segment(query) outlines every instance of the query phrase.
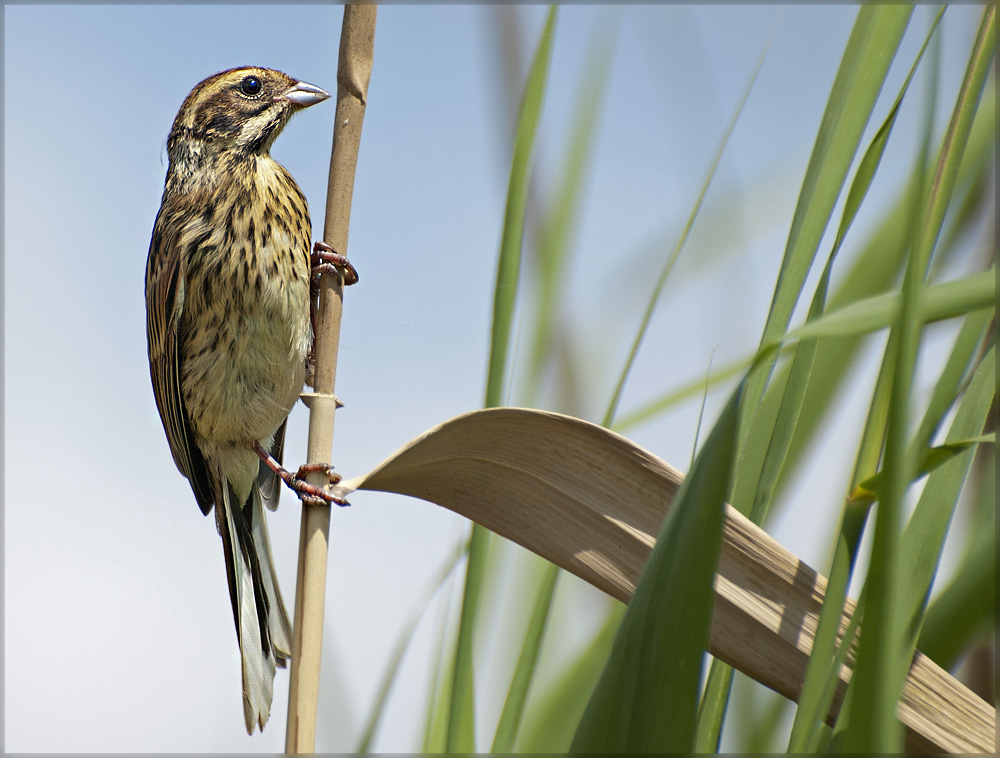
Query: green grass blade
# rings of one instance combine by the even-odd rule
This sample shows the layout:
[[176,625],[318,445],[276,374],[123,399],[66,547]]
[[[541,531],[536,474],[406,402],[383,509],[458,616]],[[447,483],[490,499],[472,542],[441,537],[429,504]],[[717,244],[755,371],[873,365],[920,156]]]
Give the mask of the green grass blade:
[[[527,394],[530,398],[536,391],[547,363],[553,356],[553,315],[556,311],[568,261],[569,241],[578,214],[580,199],[596,133],[613,51],[618,16],[616,14],[612,31],[604,24],[595,32],[587,65],[581,76],[581,84],[564,166],[564,170],[553,213],[544,223],[539,240],[539,281],[538,310],[533,330],[533,344],[528,372]],[[549,566],[544,573],[534,611],[495,734],[492,752],[510,752],[517,738],[530,685],[533,679],[559,571],[555,566]]]
[[[810,339],[801,342],[797,347],[782,394],[782,399],[773,428],[750,514],[751,521],[761,526],[771,506],[778,480],[785,462],[804,401],[806,392],[813,368],[818,340]],[[820,317],[825,306],[832,265],[837,249],[831,255],[819,282],[807,319],[812,321]]]
[[986,471],[980,490],[977,517],[971,525],[969,544],[964,551],[962,563],[947,587],[942,590],[928,607],[921,630],[917,647],[946,670],[953,668],[962,653],[978,641],[991,638],[996,622],[996,518],[995,495],[995,453],[982,450]]
[[863,603],[859,602],[838,648],[837,639],[848,589],[853,575],[870,509],[865,506],[845,508],[839,531],[826,594],[813,644],[810,660],[789,738],[788,753],[814,752],[820,749],[819,740],[829,736],[825,719],[830,710],[839,680],[837,674],[845,662],[850,646],[846,641],[854,638],[862,616]]
[[[505,390],[504,381],[519,278],[525,216],[534,140],[543,102],[557,9],[553,6],[550,10],[528,77],[522,102],[514,149],[495,288],[490,358],[485,396],[485,407],[500,406]],[[473,524],[456,648],[446,747],[449,752],[470,752],[475,750],[474,707],[473,640],[489,542],[489,531]]]
[[[888,289],[901,267],[906,235],[904,230],[908,217],[905,198],[901,198],[896,207],[885,216],[885,220],[864,247],[861,255],[844,277],[841,285],[831,294],[828,310]],[[812,379],[786,468],[792,470],[828,412],[863,341],[858,336],[820,341]],[[993,163],[996,128],[995,92],[988,87],[973,126],[973,130],[963,159],[959,182],[967,198],[985,193],[986,177]],[[938,258],[943,260],[961,249],[955,246],[955,241],[970,233],[975,218],[970,215],[961,215],[950,220],[950,229],[942,236],[951,246],[938,253]],[[770,390],[762,406],[762,412],[773,416],[777,405]],[[744,466],[753,455],[762,457],[756,436],[744,454]],[[782,381],[779,374],[774,383]]]
[[[837,674],[850,645],[842,644],[837,652],[837,639],[848,590],[856,564],[861,540],[869,515],[868,503],[847,506],[843,513],[835,544],[825,597],[818,621],[816,633],[789,739],[788,752],[793,753],[815,750],[839,680]],[[897,338],[893,335],[889,341],[871,402],[855,465],[851,486],[877,469],[885,436]],[[862,614],[857,610],[852,619],[853,626]],[[854,631],[849,631],[843,639],[850,640]]]
[[[770,508],[779,477],[787,455],[803,404],[816,353],[817,340],[806,340],[797,347],[768,446],[749,518],[755,523],[762,526]],[[719,660],[713,660],[699,712],[697,751],[702,752],[717,752],[729,693],[732,687],[733,669]],[[836,245],[817,287],[809,314],[810,319],[817,318],[822,312],[825,305],[832,264],[837,251]],[[845,232],[849,222],[841,226]],[[838,236],[838,246],[843,236]]]
[[484,581],[486,559],[489,548],[489,532],[474,523],[469,542],[469,552],[452,674],[452,683],[448,713],[446,752],[471,752],[475,751],[473,647],[475,626],[482,586]]
[[[995,443],[995,434],[990,433],[925,449],[922,454],[916,472],[916,479],[921,478],[975,445],[984,442]],[[880,494],[883,484],[883,478],[881,472],[861,483],[852,492],[849,498],[851,502],[862,502],[873,503],[880,499]]]
[[538,295],[528,373],[529,380],[527,405],[533,405],[531,397],[536,394],[546,366],[553,358],[553,320],[558,308],[566,271],[570,258],[570,241],[579,213],[580,202],[592,156],[602,106],[605,102],[605,91],[611,68],[611,60],[618,28],[618,13],[609,24],[600,24],[595,30],[587,63],[581,73],[579,94],[571,123],[573,127],[566,140],[567,148],[561,180],[552,213],[544,220],[539,240],[538,263]]
[[[867,508],[854,505],[845,510],[832,563],[827,593],[819,621],[812,654],[789,741],[789,752],[797,752],[815,748],[824,731],[824,718],[831,705],[837,674],[849,645],[842,645],[837,655],[833,653],[847,589],[853,572],[860,540],[868,515]],[[848,195],[845,211],[834,252],[857,211],[858,199],[866,193],[880,160],[912,78],[943,13],[941,8],[889,114],[866,153]],[[883,365],[855,469],[854,481],[875,470],[887,421],[889,378],[893,375],[896,340],[892,339],[887,350],[887,360]]]
[[[907,571],[903,589],[901,617],[905,623],[901,656],[907,663],[913,654],[927,594],[940,557],[941,549],[952,514],[970,467],[973,455],[971,449],[964,456],[954,459],[930,476],[912,517],[902,536],[900,553],[905,557]],[[995,345],[979,365],[949,431],[949,439],[956,440],[981,427],[996,397]],[[864,693],[860,694],[854,677],[845,698],[836,727],[833,748],[840,752],[851,752],[852,711],[864,706],[854,704],[854,700],[864,700]],[[863,613],[867,603],[868,589],[867,582],[857,605],[856,618]],[[995,525],[995,509],[994,490],[989,489],[989,511]],[[988,551],[995,552],[991,530]],[[841,661],[846,655],[846,645],[840,651]],[[995,623],[992,613],[986,619]],[[989,582],[994,583],[992,573]],[[944,624],[952,624],[949,618]]]
[[[894,56],[912,13],[912,7],[890,6],[862,6],[859,12],[829,96],[793,218],[770,310],[761,339],[762,346],[771,343],[786,330],[805,281]],[[776,358],[775,354],[764,362],[763,369],[752,374],[747,384],[744,408],[748,416],[741,424],[740,454],[742,458],[755,423],[748,423],[756,414]],[[751,489],[756,490],[757,470],[746,470],[742,463],[737,471],[735,492],[739,493],[739,481],[749,476],[753,483]],[[749,512],[751,501],[733,497],[733,505],[745,513]]]
[[[895,716],[907,664],[902,655],[902,566],[899,546],[905,493],[911,478],[906,442],[910,401],[922,325],[919,319],[925,286],[924,278],[929,260],[917,247],[910,255],[892,327],[895,349],[884,457],[885,483],[877,513],[866,590],[864,623],[859,642],[857,662],[852,677],[854,701],[841,749],[852,752],[894,752],[902,749],[902,730]],[[933,77],[918,167],[926,164],[937,84],[937,64],[930,69]],[[914,239],[918,238],[917,224],[923,197],[922,171],[913,187],[911,223]]]
[[732,667],[720,660],[713,657],[699,707],[697,722],[694,752],[701,753],[718,753],[723,724],[732,689],[733,673]]
[[928,32],[924,42],[905,80],[889,113],[873,139],[861,161],[857,172],[848,193],[841,222],[831,257],[835,256],[856,216],[862,202],[871,186],[897,118],[901,105],[933,34],[937,28],[946,8],[941,6]]
[[450,593],[447,602],[442,608],[436,640],[435,658],[431,670],[431,679],[428,691],[427,708],[421,752],[426,753],[444,752],[446,744],[448,723],[454,677],[454,655],[446,652],[453,649],[454,640],[450,639],[452,628],[450,624],[453,596],[457,593],[457,589]]
[[608,428],[612,426],[624,388],[641,346],[664,288],[697,217],[732,133],[740,117],[764,61],[776,28],[767,40],[748,83],[720,142],[696,201],[673,251],[666,261],[654,286],[642,319],[610,400],[601,424]]
[[707,380],[703,377],[695,379],[645,403],[630,413],[621,417],[613,423],[612,429],[622,434],[651,420],[673,407],[718,385],[742,375],[750,365],[753,356],[747,356],[731,363],[724,367],[713,372]]
[[995,25],[996,5],[987,5],[985,10],[968,66],[945,137],[943,150],[938,162],[931,186],[931,196],[918,241],[920,257],[929,257],[939,237],[946,213],[957,183],[959,171],[985,85],[993,60],[996,40]]
[[[755,523],[762,524],[769,510],[792,439],[802,407],[813,366],[817,345],[814,339],[799,345],[782,393],[782,399],[775,421],[749,515]],[[832,264],[874,177],[898,111],[901,95],[888,118],[877,134],[873,143],[866,152],[850,190],[836,241],[810,309],[809,319],[815,319],[823,312]],[[720,661],[713,661],[699,713],[697,749],[701,751],[717,750],[726,706],[732,682],[732,669]]]
[[[829,659],[843,606],[843,599],[850,576],[841,579],[845,542],[854,548],[850,559],[852,567],[860,532],[850,524],[866,517],[869,503],[862,501],[858,504],[848,503],[833,568],[830,572],[827,596],[819,621],[817,635],[789,747],[790,752],[819,750],[820,731],[819,720],[829,710],[837,680],[833,672],[838,671],[846,657],[848,645],[842,643],[833,665],[823,667],[823,662]],[[887,402],[886,377],[892,373],[893,363],[888,359],[884,364],[862,446],[853,481],[870,474],[877,466],[881,435],[885,428]],[[934,391],[934,397],[940,397],[945,389],[958,390],[956,376],[963,374],[972,355],[978,353],[983,335],[981,320],[974,314],[966,320]],[[849,689],[838,720],[838,742],[843,740],[843,725],[849,722],[854,691]],[[863,613],[867,594],[863,591],[851,623],[853,628]],[[826,681],[821,700],[816,700],[816,678]],[[942,407],[941,400],[932,400],[925,419],[936,416],[935,406]],[[886,350],[887,358],[895,354],[894,336]],[[849,527],[858,535],[854,540],[846,534]],[[854,632],[849,630],[843,639],[851,640]],[[835,606],[830,605],[835,592],[838,600]],[[921,440],[923,432],[918,431],[915,440]],[[960,425],[952,431],[961,430],[970,426]],[[907,555],[908,548],[904,546],[903,554]],[[876,407],[882,407],[876,415]]]
[[[892,292],[861,300],[831,311],[822,317],[791,331],[771,344],[772,349],[780,342],[818,337],[849,336],[874,332],[889,327],[898,319],[904,304],[903,292]],[[955,280],[929,286],[924,289],[919,308],[913,315],[925,323],[961,316],[974,311],[993,307],[996,296],[996,277],[992,269]]]
[[549,564],[545,569],[538,596],[515,672],[501,714],[491,750],[494,753],[508,753],[512,752],[522,720],[528,693],[534,674],[560,570],[555,564]]
[[444,584],[468,550],[468,543],[464,542],[447,560],[429,584],[427,589],[404,626],[391,655],[378,690],[355,753],[367,753],[381,718],[388,695],[394,682],[410,640],[418,624],[422,619],[434,596]]
[[[883,222],[871,236],[837,288],[830,295],[828,308],[836,308],[887,289],[897,274],[902,260],[905,235],[902,231],[907,213],[902,199],[896,207],[885,214]],[[784,481],[817,429],[862,343],[860,336],[819,341],[814,369],[789,455]],[[959,177],[959,185],[964,191],[962,202],[965,212],[958,214],[943,237],[947,251],[955,250],[955,241],[961,239],[975,220],[973,210],[980,203],[994,142],[995,128],[995,94],[988,89],[976,118]],[[649,421],[678,404],[704,391],[704,378],[697,378],[645,403],[616,421],[613,428],[622,434]],[[772,425],[787,376],[787,367],[776,374],[760,408],[762,426],[768,431]],[[760,433],[756,433],[743,454],[742,468],[759,471],[767,443]],[[735,361],[714,373],[709,382],[711,388],[743,373],[752,361],[752,356]],[[747,483],[751,478],[756,485],[756,477],[749,476],[737,484],[734,502],[750,503],[754,493]]]
[[532,697],[516,747],[518,752],[540,753],[565,752],[569,749],[576,725],[580,722],[588,701],[609,658],[616,635],[626,609],[624,605],[616,603],[608,612],[603,623],[584,650],[562,672],[537,699]]
[[[859,542],[872,499],[852,498],[844,513],[829,577],[825,602],[819,619],[817,633],[799,704],[793,724],[788,748],[789,752],[815,751],[825,715],[829,710],[837,680],[836,674],[846,656],[847,646],[842,645],[835,661],[832,657],[847,589],[853,570]],[[915,438],[923,444],[931,437],[924,429],[937,426],[940,417],[953,400],[942,400],[946,396],[953,398],[963,381],[973,355],[978,352],[984,333],[985,320],[982,314],[972,314],[966,320],[935,389],[922,428]],[[874,478],[871,474],[877,467],[887,420],[889,378],[892,373],[892,362],[888,359],[883,365],[871,406],[850,489],[856,491]],[[886,350],[887,357],[895,353],[895,345],[890,343]]]
[[[915,645],[926,602],[958,497],[968,476],[977,445],[973,444],[938,467],[929,475],[914,512],[902,535],[902,553],[905,557],[904,607],[909,645]],[[959,407],[946,439],[948,443],[957,444],[976,437],[983,427],[996,394],[995,349],[991,348],[981,362]]]
[[525,218],[535,136],[540,118],[549,66],[557,7],[551,6],[528,76],[522,102],[514,148],[495,287],[490,359],[488,368],[485,407],[496,407],[501,404],[504,393],[510,339],[519,281]]
[[[844,661],[862,615],[863,597],[857,606],[849,627],[838,649],[837,640],[846,599],[870,510],[867,504],[848,505],[844,509],[834,551],[824,603],[821,609],[816,635],[789,741],[789,752],[814,751],[825,734],[824,726],[839,680],[838,672]],[[877,469],[881,456],[887,427],[898,335],[892,334],[884,351],[884,358],[872,397],[851,481],[851,487]]]
[[[968,474],[974,451],[970,449],[947,463],[929,476],[920,499],[900,541],[900,554],[904,556],[905,568],[900,600],[901,642],[900,657],[907,663],[913,655],[928,592],[939,562],[941,550],[955,505]],[[965,439],[976,430],[981,430],[995,396],[996,385],[995,362],[995,348],[991,348],[980,364],[958,410],[948,435],[949,440]],[[851,729],[855,724],[853,713],[866,706],[866,693],[857,684],[857,668],[838,721],[835,737],[835,748],[841,752],[854,752]],[[868,596],[871,573],[858,605],[858,612],[871,607]],[[902,672],[895,672],[899,685],[905,672],[905,664]]]
[[[987,7],[929,191],[925,211],[923,195],[915,193],[914,245],[903,286],[897,324],[892,328],[900,334],[891,401],[884,465],[885,481],[878,512],[867,586],[868,599],[852,687],[855,701],[841,746],[846,751],[890,751],[900,748],[900,729],[895,717],[896,704],[919,627],[922,608],[937,561],[927,566],[926,558],[940,552],[947,526],[936,530],[945,512],[950,520],[951,508],[946,496],[949,486],[960,488],[966,474],[948,463],[929,478],[917,509],[926,502],[930,515],[920,520],[916,511],[906,534],[900,539],[904,493],[911,480],[912,465],[907,456],[906,439],[910,393],[925,308],[923,301],[924,280],[951,196],[995,46],[995,7]],[[933,111],[930,107],[925,122],[924,158],[927,152]],[[944,480],[943,492],[928,496],[928,487]],[[921,551],[924,565],[911,563]],[[914,541],[924,550],[915,552]],[[959,411],[968,405],[968,394]]]
[[[942,466],[930,475],[902,539],[902,547],[909,569],[903,597],[907,639],[910,649],[916,642],[923,610],[957,498],[971,467],[972,450]],[[945,147],[940,157],[931,187],[930,201],[919,239],[920,262],[929,259],[938,236],[957,181],[958,172],[995,52],[995,5],[986,8],[945,138]],[[992,347],[978,369],[960,406],[947,438],[949,442],[970,438],[981,432],[985,416],[995,397],[995,352]],[[909,561],[921,561],[914,567]],[[903,316],[908,316],[904,305]]]
[[[738,121],[762,66],[777,28],[776,23],[766,42],[745,90],[717,150],[699,195],[672,254],[667,260],[655,285],[639,328],[603,419],[603,425],[610,427],[614,420],[626,382],[665,286],[702,205],[730,137]],[[709,680],[714,683],[706,701],[699,710],[698,727],[698,741],[713,742],[717,743],[721,731],[722,719],[731,681],[731,670],[728,679],[724,673],[724,664],[713,660],[711,672],[716,675]]]
[[732,469],[741,385],[729,400],[667,514],[656,543],[619,630],[611,656],[578,727],[571,748],[573,752],[688,752],[693,748],[701,671],[709,636],[713,604],[713,582],[721,545],[724,505]]
[[982,343],[993,317],[992,312],[985,309],[970,314],[966,317],[944,369],[933,391],[931,398],[912,445],[914,455],[929,446],[935,434],[960,393],[963,386],[967,383],[976,364],[974,359],[982,349]]

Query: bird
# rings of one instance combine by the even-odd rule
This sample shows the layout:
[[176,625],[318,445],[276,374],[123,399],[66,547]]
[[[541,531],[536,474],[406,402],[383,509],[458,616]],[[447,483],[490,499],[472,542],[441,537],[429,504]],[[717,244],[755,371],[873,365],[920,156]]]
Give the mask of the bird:
[[327,466],[312,464],[293,474],[281,466],[287,418],[303,388],[311,359],[317,273],[335,268],[349,285],[358,279],[351,263],[320,241],[310,251],[311,225],[306,198],[288,171],[269,155],[272,145],[293,114],[331,97],[325,90],[268,67],[239,67],[216,73],[196,85],[180,106],[167,139],[168,168],[148,252],[145,279],[148,357],[155,401],[175,464],[188,481],[204,516],[213,511],[223,546],[227,579],[241,655],[244,719],[248,734],[266,725],[270,711],[276,667],[284,667],[291,654],[291,626],[278,585],[263,508],[276,509],[282,480],[306,503],[347,503],[304,481],[305,472],[325,470],[333,483],[339,479]]

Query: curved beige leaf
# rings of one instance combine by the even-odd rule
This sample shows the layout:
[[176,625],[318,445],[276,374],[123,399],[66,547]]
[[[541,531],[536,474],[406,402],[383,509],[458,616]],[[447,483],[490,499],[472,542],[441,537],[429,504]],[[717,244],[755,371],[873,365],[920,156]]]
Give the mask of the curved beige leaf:
[[[436,503],[466,517],[548,559],[623,602],[629,602],[667,510],[684,477],[680,472],[624,437],[579,419],[547,412],[514,408],[494,408],[457,416],[413,440],[367,475],[342,482],[337,488],[342,496],[359,489],[395,492]],[[827,581],[733,508],[727,506],[724,539],[717,578],[710,653],[794,701],[800,692]],[[918,651],[912,664],[897,714],[907,728],[908,751],[955,752],[994,752],[996,711]],[[853,653],[841,673],[841,683],[831,711],[831,722],[839,709],[853,663]],[[854,606],[850,601],[840,629],[843,634]]]

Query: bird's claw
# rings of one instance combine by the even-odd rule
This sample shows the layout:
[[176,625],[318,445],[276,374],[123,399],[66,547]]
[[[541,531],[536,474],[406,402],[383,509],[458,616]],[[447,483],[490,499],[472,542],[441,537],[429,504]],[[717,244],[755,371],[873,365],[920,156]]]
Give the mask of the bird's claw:
[[325,463],[308,463],[301,465],[294,477],[300,479],[304,479],[309,473],[323,473],[329,480],[329,484],[338,484],[342,479],[341,475],[335,472],[333,467]]
[[294,475],[289,474],[286,483],[300,498],[304,504],[316,506],[334,503],[342,507],[351,505],[348,501],[305,481],[305,476],[311,473],[321,473],[326,476],[330,485],[336,484],[343,479],[329,464],[321,463],[308,463],[302,465]]
[[336,252],[332,247],[321,241],[316,241],[310,257],[313,278],[323,273],[339,273],[343,278],[344,286],[355,284],[360,280],[355,268],[346,257]]
[[340,506],[350,506],[348,501],[306,481],[305,476],[312,473],[322,473],[328,478],[328,485],[337,484],[343,478],[327,463],[308,463],[301,466],[295,474],[282,467],[259,443],[255,443],[252,448],[263,462],[307,505],[324,505],[335,503]]

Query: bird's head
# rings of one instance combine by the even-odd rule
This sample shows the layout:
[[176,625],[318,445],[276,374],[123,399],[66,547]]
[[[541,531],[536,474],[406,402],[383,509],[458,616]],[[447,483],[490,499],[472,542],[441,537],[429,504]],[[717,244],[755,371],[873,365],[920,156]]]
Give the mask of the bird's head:
[[168,150],[171,160],[192,158],[191,152],[226,153],[249,156],[267,154],[276,137],[292,115],[299,110],[329,98],[329,93],[318,87],[295,79],[280,71],[256,67],[242,67],[220,72],[199,83],[186,98],[175,119],[168,141]]

